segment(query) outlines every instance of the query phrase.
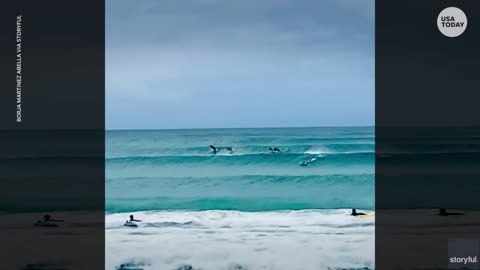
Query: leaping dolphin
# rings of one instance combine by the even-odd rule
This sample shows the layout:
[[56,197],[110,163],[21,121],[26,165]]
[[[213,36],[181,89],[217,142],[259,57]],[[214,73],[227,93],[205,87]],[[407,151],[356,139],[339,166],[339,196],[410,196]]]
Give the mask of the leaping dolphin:
[[218,152],[217,148],[213,145],[208,146],[212,149],[213,154],[216,154]]

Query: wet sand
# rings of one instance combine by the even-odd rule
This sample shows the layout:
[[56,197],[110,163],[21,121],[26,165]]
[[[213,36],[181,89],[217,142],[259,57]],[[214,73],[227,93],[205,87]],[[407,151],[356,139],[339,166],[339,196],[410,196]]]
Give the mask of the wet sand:
[[[40,269],[45,270],[56,269],[104,269],[104,224],[103,220],[104,216],[104,212],[95,212],[73,211],[72,212],[38,213],[14,214],[1,214],[0,230],[2,233],[2,240],[8,248],[8,254],[2,261],[2,269]],[[58,227],[44,227],[34,226],[35,221],[43,220],[43,214],[49,214],[52,219],[57,219],[64,220],[64,222],[58,222]]]

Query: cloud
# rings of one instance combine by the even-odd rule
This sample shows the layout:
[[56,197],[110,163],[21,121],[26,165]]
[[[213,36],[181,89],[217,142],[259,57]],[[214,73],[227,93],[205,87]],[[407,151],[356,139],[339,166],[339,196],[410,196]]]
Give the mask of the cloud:
[[366,16],[366,17],[374,19],[375,15],[375,0],[336,0],[339,5],[340,6],[344,8],[348,8],[352,9],[356,11],[360,14]]
[[[276,115],[285,117],[285,121],[293,121],[289,115],[297,119],[313,113],[316,99],[331,103],[322,106],[319,110],[333,109],[348,95],[359,99],[358,106],[371,103],[369,99],[373,99],[374,26],[372,18],[368,16],[370,1],[338,0],[327,1],[305,0],[301,1],[285,0],[258,1],[250,0],[239,1],[229,0],[174,0],[154,1],[108,0],[106,22],[106,64],[107,120],[116,117],[122,109],[143,103],[143,113],[157,114],[162,109],[164,113],[175,114],[177,119],[184,117],[182,124],[188,126],[201,124],[189,119],[192,115],[224,123],[217,111],[237,115],[237,124],[251,121],[251,116],[245,120],[241,110],[247,105],[252,107],[252,114],[265,116],[264,122]],[[301,103],[310,108],[304,112],[294,112],[293,108]],[[176,124],[163,119],[157,126],[171,126]],[[131,108],[128,116],[141,112]],[[263,111],[266,107],[271,111],[267,114]],[[275,107],[281,103],[284,108]]]

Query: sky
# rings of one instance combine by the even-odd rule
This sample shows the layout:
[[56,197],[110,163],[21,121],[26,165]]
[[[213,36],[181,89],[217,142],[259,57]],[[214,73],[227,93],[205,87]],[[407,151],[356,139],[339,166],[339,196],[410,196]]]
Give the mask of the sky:
[[266,127],[357,126],[373,126],[374,120],[374,0],[160,0],[107,0],[106,23],[106,129],[160,129]]

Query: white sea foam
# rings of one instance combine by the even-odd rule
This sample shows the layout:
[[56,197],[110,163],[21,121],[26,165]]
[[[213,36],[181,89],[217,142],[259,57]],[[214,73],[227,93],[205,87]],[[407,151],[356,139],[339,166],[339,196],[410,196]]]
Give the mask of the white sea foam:
[[340,155],[357,154],[361,154],[376,153],[372,150],[373,151],[368,150],[350,151],[342,151],[344,152],[338,151],[332,151],[318,148],[315,148],[305,151],[305,154],[315,155],[319,155],[321,157],[328,155]]
[[107,269],[112,269],[124,263],[142,264],[143,269],[175,270],[182,265],[191,265],[193,269],[212,270],[227,270],[239,265],[243,267],[236,269],[309,270],[318,270],[332,268],[374,268],[374,217],[360,218],[349,216],[349,210],[312,210],[290,211],[254,212],[222,211],[163,211],[134,213],[135,218],[142,220],[137,228],[123,227],[129,214],[112,214],[106,216],[106,239]]

